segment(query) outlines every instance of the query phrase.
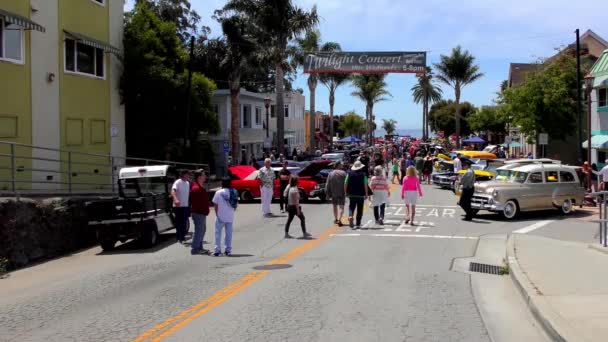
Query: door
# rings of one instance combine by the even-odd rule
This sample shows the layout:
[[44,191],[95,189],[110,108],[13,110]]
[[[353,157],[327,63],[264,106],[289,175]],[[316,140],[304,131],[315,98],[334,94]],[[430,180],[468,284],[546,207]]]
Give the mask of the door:
[[[544,185],[543,172],[532,172],[528,177],[524,187],[520,202],[520,208],[522,211],[533,210],[538,210],[544,208],[544,200],[547,196],[547,189]],[[548,197],[551,198],[550,194]]]

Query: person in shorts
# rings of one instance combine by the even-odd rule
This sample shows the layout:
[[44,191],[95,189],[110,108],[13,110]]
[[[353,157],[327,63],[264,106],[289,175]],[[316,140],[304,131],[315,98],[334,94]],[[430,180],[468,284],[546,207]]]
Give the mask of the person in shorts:
[[414,225],[414,219],[416,210],[416,206],[418,198],[422,197],[422,193],[420,181],[417,175],[417,171],[415,167],[411,166],[406,170],[406,176],[403,180],[401,195],[402,200],[404,200],[405,204],[405,216],[406,220],[405,223],[407,224],[411,222],[411,225]]
[[345,193],[344,186],[346,177],[346,173],[343,169],[343,164],[339,161],[334,164],[334,169],[328,176],[325,190],[327,198],[331,200],[333,208],[334,218],[334,223],[341,227],[342,225],[342,217],[344,213],[345,199]]

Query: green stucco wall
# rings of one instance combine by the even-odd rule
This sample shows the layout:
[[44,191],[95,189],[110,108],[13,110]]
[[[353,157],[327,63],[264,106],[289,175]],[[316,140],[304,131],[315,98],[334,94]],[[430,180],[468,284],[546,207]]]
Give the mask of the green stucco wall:
[[[24,144],[31,144],[32,139],[31,118],[31,83],[30,33],[26,30],[24,34],[24,64],[16,64],[4,61],[0,61],[0,108],[0,141],[6,141]],[[29,1],[0,0],[0,9],[26,17],[30,18]],[[17,147],[14,153],[19,156],[15,161],[16,167],[27,169],[31,167],[31,152],[29,148]],[[0,170],[0,189],[9,189],[12,185],[4,180],[11,179],[11,172],[7,170]],[[31,172],[16,172],[16,180],[26,181],[31,178]],[[0,157],[0,165],[6,167],[11,165],[9,157]],[[10,146],[0,144],[0,154],[10,154]],[[17,183],[15,188],[22,189],[28,188],[30,184],[22,183]]]
[[[66,150],[79,151],[90,153],[109,154],[111,149],[110,134],[110,59],[107,53],[105,59],[105,75],[104,79],[66,73],[64,69],[64,30],[78,33],[103,42],[109,42],[109,5],[107,0],[105,5],[101,6],[89,0],[60,0],[59,5],[59,48],[60,72],[60,109],[61,131],[61,148]],[[91,165],[73,165],[72,171],[78,177],[77,181],[87,183],[100,182],[100,176],[87,175],[85,174],[97,172],[108,173],[99,166]],[[103,158],[72,154],[72,162],[102,163],[108,161]],[[74,188],[91,188],[87,186],[78,186]]]

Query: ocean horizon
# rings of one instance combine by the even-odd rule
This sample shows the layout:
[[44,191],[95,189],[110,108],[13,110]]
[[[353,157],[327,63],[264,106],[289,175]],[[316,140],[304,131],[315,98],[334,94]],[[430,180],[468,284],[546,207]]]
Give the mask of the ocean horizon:
[[[397,129],[396,131],[399,136],[409,136],[417,138],[421,138],[422,136],[422,128],[418,128],[420,129]],[[385,135],[386,133],[383,129],[379,129],[375,132],[377,137],[380,137]],[[431,136],[435,135],[431,133]]]

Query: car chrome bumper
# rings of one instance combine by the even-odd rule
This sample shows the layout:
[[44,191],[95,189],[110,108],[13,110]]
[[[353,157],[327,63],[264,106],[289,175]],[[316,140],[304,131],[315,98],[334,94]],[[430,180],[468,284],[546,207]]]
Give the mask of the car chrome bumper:
[[485,196],[474,195],[471,201],[471,207],[477,210],[498,211],[502,211],[505,206],[491,198],[493,197]]
[[309,197],[317,197],[324,196],[325,194],[325,190],[323,189],[316,189],[312,191],[311,191],[309,195]]

